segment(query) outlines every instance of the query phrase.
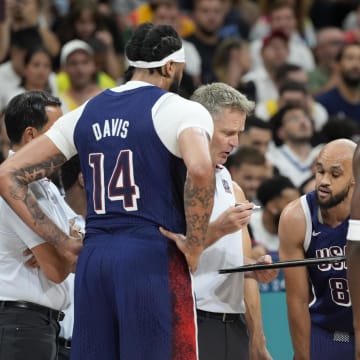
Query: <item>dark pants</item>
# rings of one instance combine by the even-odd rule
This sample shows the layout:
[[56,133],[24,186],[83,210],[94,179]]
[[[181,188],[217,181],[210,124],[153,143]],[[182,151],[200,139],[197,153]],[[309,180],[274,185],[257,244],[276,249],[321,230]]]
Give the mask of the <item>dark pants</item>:
[[60,329],[58,321],[52,317],[43,313],[28,309],[24,309],[8,307],[0,307],[0,360],[57,360],[57,337]]
[[68,341],[62,338],[59,338],[58,345],[58,360],[69,360],[70,358],[71,342]]
[[198,312],[197,314],[198,334],[199,360],[249,360],[249,339],[246,324],[243,315],[239,315],[236,320],[227,320],[223,321],[222,319],[210,317]]

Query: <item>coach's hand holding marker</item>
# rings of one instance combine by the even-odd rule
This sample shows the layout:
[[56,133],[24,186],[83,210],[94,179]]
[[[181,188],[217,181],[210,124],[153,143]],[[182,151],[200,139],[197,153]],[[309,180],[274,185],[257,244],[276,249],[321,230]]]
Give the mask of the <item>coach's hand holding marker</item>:
[[[254,204],[253,205],[252,210],[258,210],[262,209],[262,206]],[[246,203],[235,203],[235,207],[237,207],[244,204]]]

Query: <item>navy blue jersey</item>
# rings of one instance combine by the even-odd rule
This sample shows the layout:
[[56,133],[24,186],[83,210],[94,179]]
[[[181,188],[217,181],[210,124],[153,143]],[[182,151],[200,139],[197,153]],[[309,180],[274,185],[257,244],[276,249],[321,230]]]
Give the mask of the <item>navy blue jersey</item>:
[[[156,227],[156,232],[159,225],[176,232],[185,233],[185,220],[183,200],[183,195],[186,170],[183,160],[171,154],[163,144],[155,131],[151,111],[153,106],[160,97],[165,94],[164,90],[154,86],[146,86],[122,92],[115,92],[107,90],[90,100],[85,107],[76,125],[74,133],[74,142],[80,156],[81,166],[85,182],[88,201],[86,234],[102,231],[113,231],[132,224],[139,226],[145,224]],[[168,121],[172,121],[170,113]]]
[[[312,290],[313,297],[310,302],[309,306],[312,322],[324,329],[331,331],[343,331],[353,333],[351,301],[348,286],[346,265],[344,261],[339,263],[327,264],[308,267]],[[346,238],[348,226],[348,218],[335,228],[330,227],[320,222],[318,217],[319,209],[314,192],[310,192],[302,197],[302,202],[307,220],[307,226],[305,244],[305,254],[307,258],[316,257],[342,256],[345,252]]]

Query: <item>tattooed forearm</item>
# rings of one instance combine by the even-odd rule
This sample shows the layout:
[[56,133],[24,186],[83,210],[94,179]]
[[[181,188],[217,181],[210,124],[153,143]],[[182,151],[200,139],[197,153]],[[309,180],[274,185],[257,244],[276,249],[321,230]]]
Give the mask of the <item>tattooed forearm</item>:
[[66,234],[61,231],[45,214],[40,207],[37,201],[33,195],[29,191],[25,196],[23,201],[29,211],[31,215],[33,224],[41,231],[40,236],[49,243],[56,247],[60,245],[63,241],[67,240]]
[[67,160],[63,154],[58,154],[38,164],[30,166],[15,170],[11,172],[11,176],[12,184],[10,188],[10,194],[14,199],[19,200],[24,200],[27,194],[28,190],[27,185],[33,181],[41,179],[50,175],[63,164]]
[[187,227],[187,234],[186,239],[190,247],[194,246],[198,247],[204,245],[210,216],[212,211],[214,195],[215,185],[214,179],[209,180],[207,186],[201,186],[197,185],[188,177],[185,184],[184,199]]

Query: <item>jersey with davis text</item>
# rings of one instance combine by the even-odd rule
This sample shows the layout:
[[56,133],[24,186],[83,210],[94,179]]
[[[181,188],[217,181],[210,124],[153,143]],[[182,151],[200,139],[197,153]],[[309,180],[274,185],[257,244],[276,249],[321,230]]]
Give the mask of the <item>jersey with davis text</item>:
[[[155,86],[145,86],[121,92],[105,91],[94,98],[87,103],[76,125],[74,133],[74,142],[80,156],[82,170],[86,186],[88,201],[86,233],[90,234],[104,228],[105,222],[109,231],[125,225],[134,225],[147,223],[156,227],[161,225],[175,232],[185,233],[185,218],[183,206],[183,194],[186,169],[183,160],[170,153],[159,138],[154,128],[152,116],[152,108],[155,102],[167,92]],[[169,114],[169,123],[173,114]]]

